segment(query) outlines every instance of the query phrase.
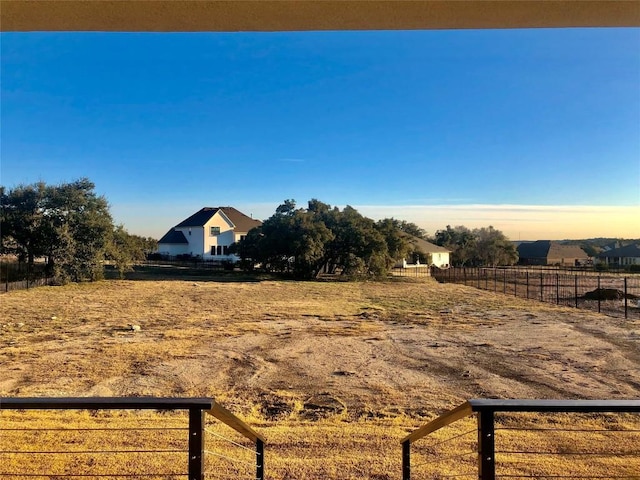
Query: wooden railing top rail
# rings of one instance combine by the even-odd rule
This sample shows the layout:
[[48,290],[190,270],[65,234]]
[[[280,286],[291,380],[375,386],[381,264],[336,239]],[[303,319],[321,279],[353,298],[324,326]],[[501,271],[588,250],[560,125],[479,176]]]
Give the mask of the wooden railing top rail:
[[0,409],[21,409],[25,410],[44,409],[69,410],[77,409],[98,410],[132,409],[163,410],[199,409],[213,416],[255,443],[258,439],[265,443],[264,437],[256,432],[248,425],[229,411],[210,398],[174,398],[152,397],[87,397],[65,398],[61,397],[49,398],[34,397],[36,398],[0,397]]
[[417,440],[458,420],[466,417],[472,414],[473,412],[470,401],[468,401],[447,412],[425,425],[416,430],[402,439],[401,443],[407,442],[412,443]]
[[238,432],[247,438],[255,442],[259,440],[266,444],[264,437],[260,434],[256,432],[249,426],[226,409],[217,403],[214,403],[211,409],[207,410],[206,413],[210,414]]
[[553,412],[590,413],[633,412],[640,412],[640,399],[634,400],[550,400],[528,399],[471,399],[447,412],[403,438],[400,443],[411,443],[425,436],[458,420],[466,417],[475,412],[491,411],[496,412]]

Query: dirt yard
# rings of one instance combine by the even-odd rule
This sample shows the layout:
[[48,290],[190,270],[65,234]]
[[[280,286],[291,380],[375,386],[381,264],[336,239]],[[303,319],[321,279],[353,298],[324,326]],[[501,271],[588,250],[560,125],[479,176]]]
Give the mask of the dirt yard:
[[[627,399],[640,397],[640,321],[617,319],[590,312],[540,303],[453,284],[441,285],[430,279],[354,283],[266,281],[246,282],[218,282],[201,279],[179,281],[110,281],[13,292],[0,296],[0,396],[210,396],[267,431],[279,421],[300,429],[300,422],[340,421],[367,427],[369,421],[390,422],[401,419],[396,426],[405,432],[469,398],[556,398]],[[387,478],[347,472],[324,478]],[[323,478],[311,472],[298,478]],[[399,456],[392,459],[394,469],[399,469]],[[282,431],[273,431],[273,438],[282,438]],[[288,478],[284,473],[268,478]]]

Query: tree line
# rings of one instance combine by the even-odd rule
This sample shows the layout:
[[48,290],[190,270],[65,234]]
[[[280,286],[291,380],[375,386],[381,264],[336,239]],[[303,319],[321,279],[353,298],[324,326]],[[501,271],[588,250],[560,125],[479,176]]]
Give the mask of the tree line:
[[448,224],[445,229],[437,231],[433,240],[436,244],[444,247],[451,251],[450,257],[451,265],[456,266],[488,266],[511,265],[517,263],[519,257],[515,245],[500,231],[491,226],[471,230],[464,226],[452,227]]
[[[516,248],[500,231],[491,227],[471,230],[463,226],[451,227],[437,231],[433,238],[429,238],[424,230],[413,223],[390,218],[375,221],[362,215],[350,205],[340,209],[312,198],[305,208],[299,208],[294,200],[285,200],[270,218],[252,230],[239,242],[232,245],[229,250],[240,258],[240,266],[246,270],[261,269],[268,272],[285,273],[295,278],[307,279],[317,277],[320,273],[338,274],[350,277],[377,277],[386,275],[395,264],[405,259],[427,265],[431,263],[429,255],[418,247],[416,239],[424,239],[451,250],[451,264],[457,266],[514,264],[517,260]],[[142,260],[157,247],[155,239],[129,234],[122,225],[114,225],[106,197],[95,194],[95,185],[86,177],[72,182],[50,185],[40,182],[8,189],[0,185],[0,255],[13,255],[32,268],[36,259],[45,259],[45,273],[61,282],[103,279],[105,261],[113,262],[122,277],[136,261]]]
[[[242,267],[247,270],[258,268],[268,272],[288,273],[296,278],[315,278],[321,273],[337,274],[358,277],[385,276],[396,263],[404,258],[419,259],[422,264],[430,264],[429,256],[415,245],[415,238],[429,239],[424,230],[412,223],[389,218],[377,221],[365,217],[350,205],[341,210],[313,198],[305,208],[297,208],[295,200],[285,200],[262,225],[249,231],[245,238],[231,246],[231,251],[240,257]],[[518,259],[514,245],[499,231],[491,227],[471,231],[465,227],[448,228],[437,232],[433,242],[452,251],[453,264],[480,264],[493,265],[512,264]]]
[[32,267],[37,258],[46,260],[45,273],[61,283],[72,281],[95,280],[103,278],[105,260],[113,262],[121,276],[130,269],[134,262],[145,258],[146,253],[155,249],[156,240],[129,234],[122,225],[114,225],[106,198],[95,193],[95,186],[87,177],[72,182],[50,185],[40,182],[28,185],[21,185],[10,189],[0,186],[0,222],[2,226],[0,241],[0,254],[17,256],[18,260]]

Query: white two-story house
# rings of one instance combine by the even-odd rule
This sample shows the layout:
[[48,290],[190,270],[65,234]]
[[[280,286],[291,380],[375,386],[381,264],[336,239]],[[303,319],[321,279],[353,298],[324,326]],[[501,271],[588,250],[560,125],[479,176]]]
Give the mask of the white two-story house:
[[248,231],[262,223],[246,215],[232,207],[205,207],[178,224],[167,232],[158,242],[158,253],[169,256],[188,255],[199,257],[205,260],[239,260],[236,256],[229,254],[228,248],[231,244],[240,240]]

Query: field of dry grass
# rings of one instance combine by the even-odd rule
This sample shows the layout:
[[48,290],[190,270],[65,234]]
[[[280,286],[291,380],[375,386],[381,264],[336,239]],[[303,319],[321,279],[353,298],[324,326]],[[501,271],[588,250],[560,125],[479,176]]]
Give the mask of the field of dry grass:
[[[273,281],[219,282],[198,278],[175,281],[111,281],[11,292],[0,297],[0,396],[212,396],[267,437],[267,479],[389,479],[400,477],[400,439],[411,430],[468,398],[638,398],[640,391],[640,323],[496,294],[458,285],[441,285],[428,279],[354,283]],[[69,424],[85,417],[55,418],[43,413],[30,418],[19,412],[3,413],[2,424]],[[163,468],[176,462],[159,455],[137,465],[144,469]],[[210,478],[252,478],[228,466]],[[21,441],[4,435],[0,437],[0,450]],[[630,470],[628,460],[617,469],[621,476]],[[173,442],[161,434],[156,443]],[[163,422],[180,420],[164,415]],[[130,324],[141,326],[139,331],[130,330]]]

